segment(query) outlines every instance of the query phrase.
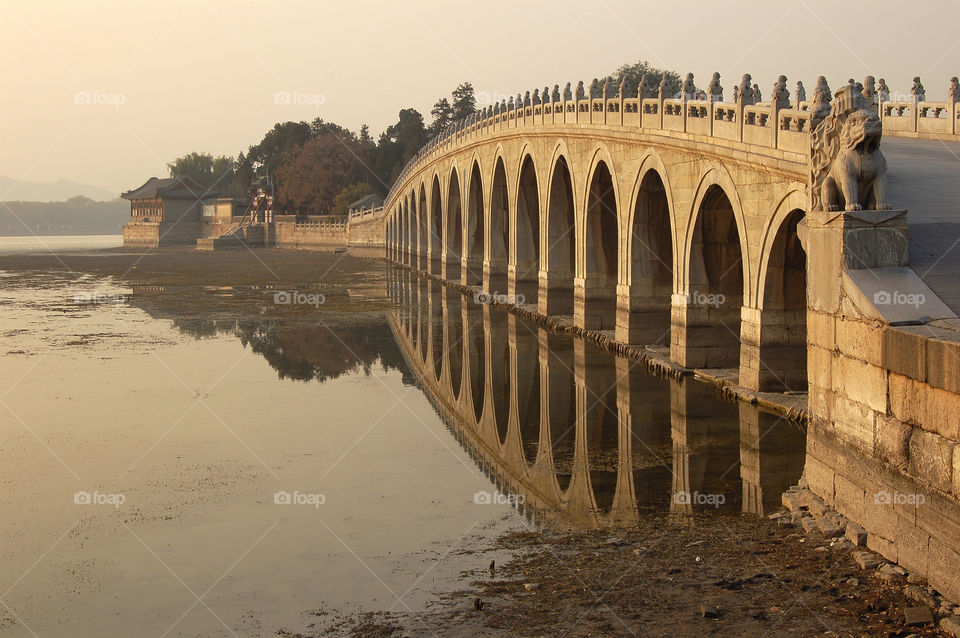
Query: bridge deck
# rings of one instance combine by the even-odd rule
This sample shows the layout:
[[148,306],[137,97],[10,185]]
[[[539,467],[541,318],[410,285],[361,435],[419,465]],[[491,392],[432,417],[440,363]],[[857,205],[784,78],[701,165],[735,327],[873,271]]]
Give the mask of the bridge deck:
[[889,197],[894,207],[904,207],[908,209],[910,265],[953,311],[960,314],[960,143],[886,137],[882,146],[889,168]]

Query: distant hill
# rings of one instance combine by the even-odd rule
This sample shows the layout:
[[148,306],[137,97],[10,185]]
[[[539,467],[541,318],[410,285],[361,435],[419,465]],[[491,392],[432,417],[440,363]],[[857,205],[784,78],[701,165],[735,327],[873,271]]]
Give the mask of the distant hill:
[[65,201],[53,202],[19,201],[6,202],[0,206],[0,236],[56,235],[120,234],[123,225],[130,217],[130,204],[125,200],[97,201],[81,196],[76,196]]
[[21,181],[2,176],[0,176],[0,201],[62,202],[76,196],[81,195],[94,200],[103,201],[113,200],[119,197],[119,193],[95,186],[60,179],[54,182],[37,182]]

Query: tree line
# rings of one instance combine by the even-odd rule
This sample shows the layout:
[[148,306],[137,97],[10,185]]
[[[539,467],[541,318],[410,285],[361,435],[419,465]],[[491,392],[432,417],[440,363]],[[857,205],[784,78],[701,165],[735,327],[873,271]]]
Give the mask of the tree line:
[[[274,193],[276,210],[301,214],[344,214],[350,203],[368,194],[385,195],[405,165],[429,140],[450,124],[473,114],[477,108],[475,90],[470,82],[458,84],[451,94],[436,101],[430,113],[433,122],[426,126],[422,113],[411,107],[400,110],[397,120],[374,141],[366,124],[356,132],[318,117],[312,121],[289,121],[275,124],[260,141],[235,158],[226,156],[215,157],[207,153],[190,153],[168,164],[171,178],[186,175],[226,196],[245,198],[260,186]],[[627,84],[635,87],[644,74],[659,79],[666,76],[666,88],[672,92],[679,90],[680,80],[678,73],[656,69],[644,61],[634,64],[625,64],[606,77],[616,87],[625,79]]]

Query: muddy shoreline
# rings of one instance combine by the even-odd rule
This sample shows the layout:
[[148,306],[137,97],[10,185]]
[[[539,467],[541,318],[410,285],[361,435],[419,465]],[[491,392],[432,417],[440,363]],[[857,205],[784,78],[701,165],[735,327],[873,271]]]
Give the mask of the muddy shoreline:
[[[918,604],[903,594],[904,582],[857,566],[849,541],[825,538],[819,531],[807,533],[789,517],[763,518],[714,513],[709,508],[690,516],[645,515],[631,527],[578,531],[557,527],[507,533],[488,546],[462,548],[445,557],[461,570],[461,591],[438,598],[426,612],[353,613],[343,609],[326,610],[301,628],[274,628],[277,636],[554,636],[801,635],[882,636],[945,635],[932,625],[907,626],[903,610]],[[328,295],[330,309],[343,308],[360,314],[388,309],[391,301],[382,292],[390,266],[384,262],[341,254],[267,250],[200,253],[187,249],[161,249],[142,253],[119,249],[59,255],[23,254],[0,256],[0,270],[56,272],[110,278],[118,285],[163,287],[175,301],[180,287],[248,288],[252,304],[284,285],[302,287],[305,281]],[[207,304],[182,309],[209,317],[231,305],[212,296]],[[512,557],[488,569],[493,555]],[[589,340],[602,348],[612,348],[599,335]],[[662,370],[663,374],[692,375],[696,372]],[[507,308],[526,317],[529,310]],[[572,327],[548,326],[573,333]],[[182,305],[196,301],[185,296]],[[668,364],[650,364],[653,370]]]

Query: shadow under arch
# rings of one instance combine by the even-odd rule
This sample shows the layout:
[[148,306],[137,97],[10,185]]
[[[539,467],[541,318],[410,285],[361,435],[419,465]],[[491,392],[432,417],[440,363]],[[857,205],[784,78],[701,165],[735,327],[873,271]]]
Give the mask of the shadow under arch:
[[466,253],[463,262],[463,272],[461,282],[466,285],[478,285],[482,283],[483,279],[484,244],[486,236],[485,229],[485,214],[483,185],[479,161],[474,160],[470,175],[467,200],[466,245]]
[[630,231],[623,244],[629,256],[627,265],[629,286],[625,292],[629,297],[625,304],[621,301],[618,306],[617,338],[625,343],[638,344],[663,344],[668,342],[670,334],[671,302],[675,275],[673,225],[667,189],[660,173],[655,167],[646,167],[639,176],[630,223]]
[[442,257],[441,250],[443,228],[442,197],[441,193],[440,180],[438,175],[434,175],[431,191],[430,204],[430,258],[429,273],[439,275],[441,271],[440,265],[440,261]]
[[462,226],[462,208],[460,187],[456,167],[451,170],[447,197],[446,220],[445,262],[446,270],[443,276],[446,280],[459,281],[461,276]]
[[508,264],[508,255],[510,216],[509,197],[505,167],[502,157],[498,156],[496,161],[493,175],[490,202],[490,220],[487,247],[487,254],[484,265],[484,289],[491,292],[498,289],[506,280]]
[[740,360],[740,334],[741,308],[745,293],[745,262],[740,230],[731,200],[723,186],[713,183],[708,186],[699,202],[687,254],[687,284],[685,304],[683,310],[684,354],[680,363],[688,367],[703,368],[738,368]]
[[556,160],[552,168],[548,198],[546,226],[545,270],[540,270],[539,310],[542,314],[553,315],[571,315],[573,310],[573,280],[576,256],[575,249],[575,208],[572,176],[566,159],[561,155]]
[[589,183],[585,211],[582,225],[584,236],[578,243],[583,248],[583,276],[577,285],[577,303],[583,305],[576,310],[578,325],[586,329],[614,330],[616,322],[616,290],[618,275],[619,221],[617,197],[613,176],[606,161],[600,159],[594,166]]
[[525,154],[520,167],[515,212],[513,217],[515,226],[511,233],[514,249],[510,259],[513,270],[512,283],[514,287],[511,293],[515,295],[522,295],[525,300],[532,301],[537,298],[539,280],[540,258],[540,200],[537,174],[534,162],[530,154]]

